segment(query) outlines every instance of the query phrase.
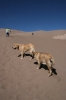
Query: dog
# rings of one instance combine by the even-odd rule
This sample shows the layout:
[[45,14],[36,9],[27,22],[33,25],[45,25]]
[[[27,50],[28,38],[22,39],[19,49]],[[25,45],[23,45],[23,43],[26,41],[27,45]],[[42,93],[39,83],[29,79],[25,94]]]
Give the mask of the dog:
[[[23,59],[23,54],[24,56],[25,52],[29,51],[32,56],[32,52],[35,52],[35,49],[33,44],[32,43],[26,44],[19,44],[15,43],[12,47],[14,49],[18,49],[19,50],[21,55],[21,59]],[[31,56],[30,61],[32,58]]]
[[40,52],[32,52],[33,54],[33,58],[36,59],[39,65],[40,66],[36,69],[39,69],[41,65],[42,64],[46,64],[48,68],[50,74],[47,76],[51,76],[52,74],[52,66],[56,64],[55,63],[54,59],[51,54]]

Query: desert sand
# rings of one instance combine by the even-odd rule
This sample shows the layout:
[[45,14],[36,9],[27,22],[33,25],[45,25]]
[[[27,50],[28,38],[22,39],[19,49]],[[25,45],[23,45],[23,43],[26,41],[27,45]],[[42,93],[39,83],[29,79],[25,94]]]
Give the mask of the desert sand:
[[[66,100],[66,65],[66,30],[49,31],[49,32],[41,30],[41,31],[32,32],[35,34],[32,36],[31,32],[26,32],[14,30],[11,31],[10,37],[6,37],[5,33],[5,29],[0,29],[0,100]],[[36,51],[42,52],[46,52],[52,54],[55,60],[55,66],[53,66],[53,75],[50,77],[48,77],[48,70],[43,65],[43,68],[37,70],[38,65],[34,62],[36,62],[34,59],[30,61],[30,57],[29,56],[25,56],[22,60],[17,56],[20,54],[18,50],[13,50],[12,47],[14,43],[22,43],[26,44],[29,43],[33,43],[35,46]]]

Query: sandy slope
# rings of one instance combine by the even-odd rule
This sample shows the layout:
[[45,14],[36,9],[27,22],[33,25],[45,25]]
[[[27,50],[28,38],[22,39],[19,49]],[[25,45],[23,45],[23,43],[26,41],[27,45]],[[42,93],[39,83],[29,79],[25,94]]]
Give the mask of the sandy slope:
[[[62,33],[65,34],[65,31],[61,32],[57,31],[49,34],[38,32],[33,35],[35,36],[31,36],[31,33],[27,33],[23,32],[22,33],[15,31],[11,33],[11,37],[5,37],[5,30],[4,32],[3,29],[0,32],[0,100],[66,100],[66,80],[65,75],[66,77],[66,40],[57,40],[53,39],[53,36],[62,35]],[[37,69],[38,65],[34,64],[35,60],[29,61],[30,57],[28,56],[23,58],[25,59],[21,60],[20,57],[18,57],[19,53],[19,51],[18,50],[14,50],[12,49],[12,45],[15,43],[30,43],[30,42],[34,44],[36,49],[36,51],[41,51],[50,53],[54,56],[55,62],[56,63],[54,67],[56,69],[57,75],[53,74],[53,76],[49,77],[48,76],[48,71],[46,69],[42,68],[38,70]]]

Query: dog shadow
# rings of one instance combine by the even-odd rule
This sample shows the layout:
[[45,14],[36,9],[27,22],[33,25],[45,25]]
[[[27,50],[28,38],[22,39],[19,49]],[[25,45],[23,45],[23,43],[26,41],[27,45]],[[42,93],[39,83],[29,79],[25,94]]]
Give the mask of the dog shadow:
[[[42,69],[48,70],[48,69],[47,65],[43,64],[41,64],[39,68],[39,69],[44,68]],[[56,69],[52,67],[52,71],[56,76],[57,74],[57,73]],[[34,62],[34,64],[38,65],[38,62]]]
[[[24,53],[23,56],[24,57],[28,56],[32,57],[33,60],[33,56],[29,54]],[[17,56],[20,57],[22,55],[20,54]]]

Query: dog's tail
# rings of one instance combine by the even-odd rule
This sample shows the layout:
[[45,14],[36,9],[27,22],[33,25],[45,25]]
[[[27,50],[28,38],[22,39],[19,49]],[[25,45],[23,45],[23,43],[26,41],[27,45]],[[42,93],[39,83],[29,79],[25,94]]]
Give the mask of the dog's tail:
[[53,64],[51,65],[55,65],[55,62],[53,56],[50,60],[50,62]]

